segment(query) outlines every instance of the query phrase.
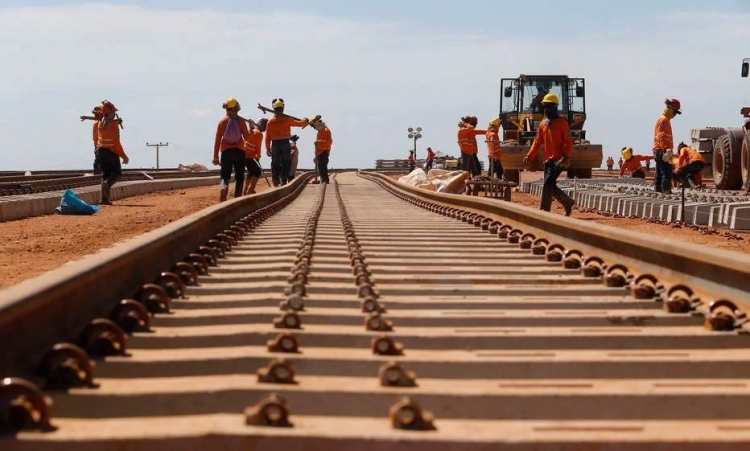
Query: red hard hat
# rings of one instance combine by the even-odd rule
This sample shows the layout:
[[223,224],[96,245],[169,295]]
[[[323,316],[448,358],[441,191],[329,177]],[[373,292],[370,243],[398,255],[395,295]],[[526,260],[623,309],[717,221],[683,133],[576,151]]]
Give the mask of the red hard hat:
[[112,103],[107,100],[105,100],[101,102],[102,108],[101,110],[103,115],[107,115],[115,112],[119,110],[112,104]]
[[681,105],[679,100],[677,99],[667,99],[669,98],[665,99],[665,104],[670,107],[676,110],[677,114],[681,114]]

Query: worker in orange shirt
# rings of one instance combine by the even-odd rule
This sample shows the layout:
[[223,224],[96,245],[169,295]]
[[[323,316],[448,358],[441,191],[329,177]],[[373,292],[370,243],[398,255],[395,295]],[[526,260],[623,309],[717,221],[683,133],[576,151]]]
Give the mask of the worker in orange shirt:
[[410,149],[408,159],[409,171],[411,172],[415,170],[415,166],[414,151]]
[[557,179],[563,170],[568,166],[573,147],[572,138],[569,133],[569,124],[564,118],[559,116],[558,112],[559,98],[553,93],[549,93],[543,98],[542,103],[546,119],[541,122],[536,136],[530,150],[523,160],[524,166],[535,159],[541,146],[544,146],[544,178],[541,202],[541,210],[550,211],[553,196],[564,206],[566,216],[570,216],[575,201],[561,190],[556,183]]
[[427,156],[425,164],[425,171],[428,171],[432,169],[435,156],[435,152],[430,148],[432,147],[427,147]]
[[621,151],[624,161],[620,169],[619,177],[623,177],[626,172],[630,172],[632,177],[645,179],[646,175],[641,164],[641,162],[652,160],[653,156],[634,155],[632,148],[624,147]]
[[608,172],[612,172],[614,164],[614,160],[610,155],[606,161],[606,163]]
[[306,117],[298,121],[284,114],[285,103],[282,98],[272,100],[272,107],[274,110],[274,115],[268,122],[266,128],[265,145],[267,153],[272,159],[271,165],[272,173],[272,178],[274,186],[282,186],[289,182],[289,172],[291,157],[291,127],[304,127],[308,125],[309,121]]
[[662,192],[666,194],[671,194],[672,167],[671,162],[674,147],[671,121],[676,115],[681,114],[681,105],[678,99],[665,99],[665,110],[655,123],[653,152],[656,169],[654,184],[654,190],[657,192]]
[[482,135],[486,135],[486,130],[475,129],[478,121],[476,117],[470,116],[464,116],[459,123],[459,129],[457,135],[459,148],[461,153],[461,169],[470,172],[473,177],[481,174],[481,167],[477,156],[478,150],[478,146],[476,140],[476,136]]
[[244,186],[243,195],[255,194],[255,188],[258,181],[262,174],[262,168],[260,164],[261,152],[261,148],[263,140],[263,133],[268,120],[264,118],[260,118],[257,122],[250,121],[249,139],[244,140],[244,146],[248,183]]
[[[678,146],[679,158],[679,168],[676,172],[676,176],[683,185],[695,189],[702,181],[701,171],[702,171],[706,164],[702,155],[697,151],[682,143]],[[698,179],[700,176],[700,182]]]
[[99,204],[111,205],[111,188],[122,175],[121,164],[128,164],[129,160],[120,142],[119,123],[116,119],[116,111],[119,111],[111,102],[104,100],[101,105],[101,111],[102,117],[97,123],[97,129],[95,133],[97,140],[96,147],[97,159],[102,171],[101,199]]
[[[92,109],[92,116],[80,116],[80,121],[91,120],[94,122],[92,126],[92,133],[95,157],[93,167],[95,176],[102,173],[98,158],[98,153],[97,149],[98,141],[98,134],[99,124],[103,116],[102,111],[102,104],[99,104]],[[114,121],[118,123],[118,125],[122,123],[122,119],[121,119],[115,115]]]
[[494,118],[489,124],[485,135],[488,154],[488,176],[491,180],[494,174],[497,178],[502,178],[504,173],[501,161],[501,146],[498,132],[501,123],[499,118]]
[[329,184],[328,166],[331,148],[333,142],[331,132],[324,121],[317,116],[311,123],[311,125],[317,132],[316,139],[314,143],[315,147],[315,160],[318,170],[320,179],[322,184]]
[[[220,175],[220,202],[226,201],[229,183],[233,169],[235,174],[235,185],[234,198],[242,196],[244,181],[244,173],[246,162],[244,146],[246,141],[251,139],[245,120],[241,119],[238,114],[241,108],[238,100],[232,97],[227,99],[222,106],[227,114],[218,122],[212,164],[221,166]],[[221,151],[221,158],[218,157]]]

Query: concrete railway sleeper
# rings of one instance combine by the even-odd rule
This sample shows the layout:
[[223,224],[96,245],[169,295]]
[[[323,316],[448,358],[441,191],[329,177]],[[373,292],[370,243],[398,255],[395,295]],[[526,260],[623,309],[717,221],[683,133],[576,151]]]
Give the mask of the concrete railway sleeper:
[[[716,289],[717,281],[681,277],[673,259],[681,255],[679,249],[661,248],[658,262],[643,252],[644,262],[597,239],[598,228],[558,232],[571,224],[567,217],[548,225],[549,216],[513,206],[503,211],[480,200],[408,190],[376,174],[341,173],[334,176],[332,185],[310,185],[307,178],[271,192],[227,203],[144,239],[154,249],[127,263],[142,267],[131,275],[139,285],[111,289],[131,293],[61,318],[47,312],[54,294],[64,286],[62,273],[3,293],[0,326],[11,348],[4,350],[0,389],[0,421],[10,432],[0,438],[1,449],[216,449],[411,449],[420,445],[439,450],[740,449],[750,441],[750,342],[744,333],[746,298],[730,296],[743,288],[734,269],[715,264],[713,277],[726,279],[728,288]],[[71,278],[78,297],[90,296],[95,305],[96,272],[89,268],[89,276]],[[31,315],[46,329],[41,338],[22,331]],[[178,257],[167,264],[155,260],[163,253]],[[101,263],[114,271],[115,258]],[[67,275],[84,266],[72,264]],[[35,286],[38,293],[21,295]]]

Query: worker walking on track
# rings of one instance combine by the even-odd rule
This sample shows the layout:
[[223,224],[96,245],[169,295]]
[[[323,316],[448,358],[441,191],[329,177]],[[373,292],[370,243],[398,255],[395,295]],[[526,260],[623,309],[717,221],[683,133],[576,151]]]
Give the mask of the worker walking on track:
[[457,135],[459,148],[461,153],[461,169],[470,172],[473,177],[481,174],[481,166],[477,155],[478,151],[478,146],[476,140],[476,136],[482,135],[486,135],[486,130],[475,129],[478,122],[477,118],[473,116],[464,116],[458,124],[459,128]]
[[97,123],[97,129],[95,134],[97,139],[96,150],[97,159],[102,172],[101,197],[100,204],[111,205],[111,188],[122,175],[121,160],[122,158],[122,164],[128,164],[129,160],[120,142],[119,123],[116,119],[116,113],[118,110],[111,102],[104,100],[101,105],[101,118]]
[[564,206],[566,216],[570,216],[575,201],[561,190],[556,183],[557,179],[563,170],[568,166],[573,147],[572,137],[569,132],[569,126],[567,120],[559,116],[558,112],[559,98],[553,93],[549,93],[543,98],[542,103],[546,119],[542,121],[530,150],[523,160],[524,166],[535,159],[541,146],[544,146],[544,178],[541,202],[541,210],[550,211],[553,196]]
[[658,119],[655,125],[654,134],[653,154],[656,167],[656,171],[654,183],[654,191],[671,195],[672,169],[671,161],[674,149],[671,121],[675,116],[681,114],[681,105],[678,99],[665,99],[666,106],[662,114]]
[[[245,141],[251,139],[245,120],[239,119],[238,114],[241,108],[238,100],[232,97],[227,99],[223,106],[227,114],[219,122],[217,127],[213,157],[213,165],[221,165],[220,176],[220,202],[226,201],[227,197],[229,184],[233,169],[235,174],[235,186],[234,197],[238,198],[243,194],[244,174],[246,160],[244,147]],[[221,158],[218,157],[221,152]]]
[[621,151],[624,161],[620,169],[619,178],[624,176],[625,172],[630,172],[631,177],[645,179],[646,175],[641,164],[641,162],[652,160],[653,156],[634,155],[632,148],[624,147]]
[[249,131],[250,138],[244,141],[244,150],[245,154],[248,183],[244,185],[243,195],[255,194],[255,188],[258,181],[262,174],[262,168],[260,163],[261,153],[261,148],[263,140],[263,133],[268,119],[262,118],[255,122],[253,122]]
[[265,144],[267,153],[272,159],[271,165],[273,182],[274,186],[282,186],[288,183],[289,179],[289,172],[291,157],[291,127],[305,127],[310,123],[306,117],[298,121],[284,114],[285,103],[282,98],[272,100],[272,107],[274,110],[274,116],[268,121],[266,129]]
[[701,172],[706,164],[702,154],[683,143],[678,146],[679,158],[679,168],[676,172],[676,175],[679,180],[685,187],[689,186],[690,188],[694,189],[701,184],[702,180]]
[[311,126],[317,131],[316,139],[314,143],[315,149],[315,159],[321,183],[325,184],[329,184],[328,167],[330,153],[333,141],[331,132],[324,121],[319,118],[311,122]]
[[488,152],[488,160],[489,166],[488,177],[492,180],[493,174],[499,179],[503,177],[504,173],[501,161],[501,146],[498,132],[501,123],[499,118],[494,118],[489,124],[486,134],[486,141]]
[[432,169],[434,161],[435,156],[435,152],[430,148],[432,147],[427,147],[427,156],[425,164],[425,171],[428,171]]

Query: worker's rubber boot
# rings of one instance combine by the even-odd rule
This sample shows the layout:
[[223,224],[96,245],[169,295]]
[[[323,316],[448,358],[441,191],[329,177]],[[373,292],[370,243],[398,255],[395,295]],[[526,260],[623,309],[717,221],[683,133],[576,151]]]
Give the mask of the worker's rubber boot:
[[111,205],[112,203],[110,199],[111,186],[108,182],[104,181],[101,185],[101,199],[99,203],[101,205]]
[[227,200],[228,190],[228,188],[225,188],[220,190],[220,202],[223,202]]

